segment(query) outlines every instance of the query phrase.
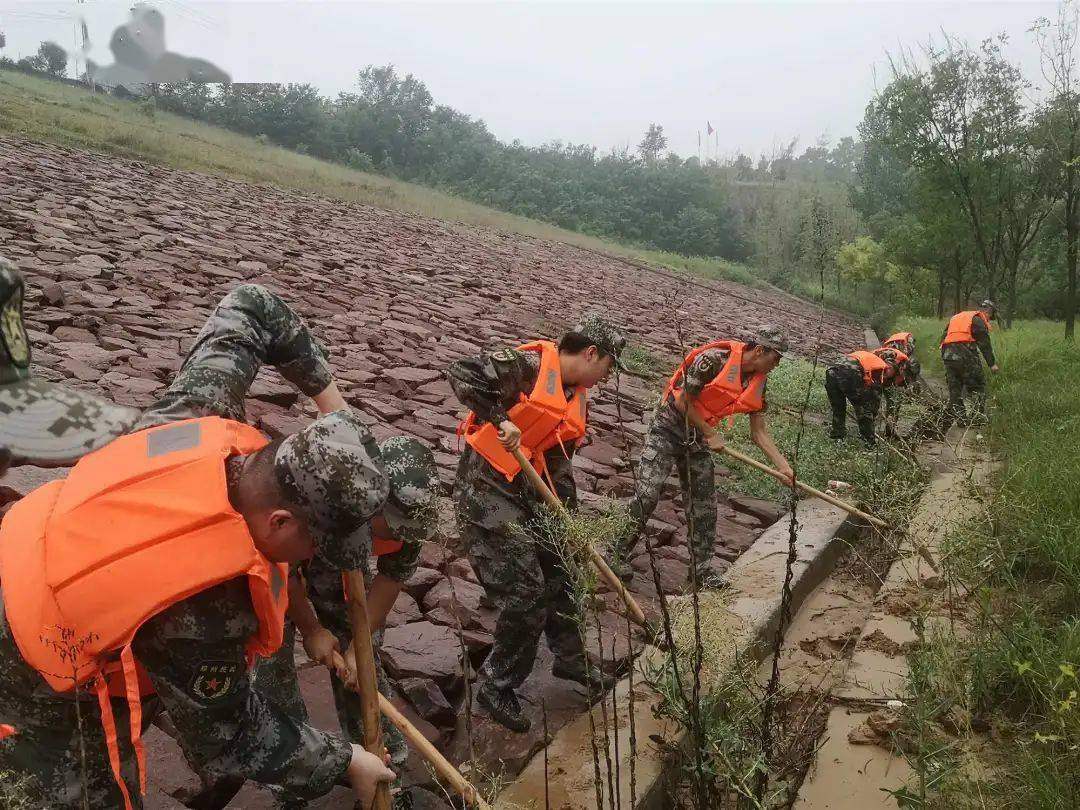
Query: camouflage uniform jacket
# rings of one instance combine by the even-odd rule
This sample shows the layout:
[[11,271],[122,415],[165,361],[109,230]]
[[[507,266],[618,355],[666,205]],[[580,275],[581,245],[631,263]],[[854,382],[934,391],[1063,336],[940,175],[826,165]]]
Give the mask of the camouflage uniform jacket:
[[[676,386],[676,390],[684,390],[688,398],[692,400],[721,372],[729,357],[729,351],[722,349],[710,349],[697,356]],[[674,407],[673,397],[667,397],[658,404],[654,417],[654,428],[663,428],[673,433],[682,441],[692,443],[699,442],[696,429],[692,425],[688,425],[686,416]],[[763,402],[762,412],[767,411],[767,402]]]
[[[975,344],[967,343],[952,343],[941,347],[942,356],[943,360],[959,359],[976,350],[980,351],[988,367],[995,365],[995,360],[989,330],[982,318],[972,315],[972,336],[975,340]],[[940,337],[939,343],[944,340],[948,331],[947,326]]]
[[[245,662],[245,643],[258,627],[246,579],[233,579],[177,603],[148,620],[136,634],[133,648],[179,732],[186,753],[213,779],[239,775],[263,783],[283,785],[302,797],[317,797],[329,791],[346,770],[352,752],[348,741],[299,723],[252,688]],[[300,317],[279,298],[262,287],[248,285],[236,289],[222,301],[204,327],[168,391],[135,425],[136,430],[185,419],[214,415],[243,422],[245,395],[261,364],[269,363],[306,395],[318,394],[333,380],[325,355]],[[210,693],[200,675],[208,666],[223,667],[233,674],[221,691]],[[0,658],[11,658],[2,647],[15,645],[4,623],[0,623]],[[51,693],[42,699],[71,703]],[[229,482],[235,481],[237,464],[231,464]]]
[[[539,374],[540,358],[538,353],[505,349],[453,362],[448,370],[449,382],[460,402],[475,413],[479,425],[490,421],[497,425],[508,418],[508,410],[533,390]],[[493,529],[508,522],[505,517],[510,514],[532,514],[540,499],[523,474],[509,482],[481,456],[466,446],[459,464],[455,488],[459,514],[471,523]],[[556,446],[545,453],[547,468],[559,497],[569,509],[577,506],[577,496],[571,460],[576,448]],[[573,389],[566,389],[565,393],[570,398]],[[492,508],[496,503],[506,509]]]

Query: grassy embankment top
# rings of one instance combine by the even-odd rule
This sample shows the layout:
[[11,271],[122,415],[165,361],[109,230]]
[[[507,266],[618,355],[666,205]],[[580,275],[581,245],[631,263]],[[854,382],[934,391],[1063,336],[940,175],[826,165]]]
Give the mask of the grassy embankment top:
[[30,139],[95,150],[128,158],[145,160],[180,169],[207,173],[369,205],[557,241],[626,258],[636,259],[704,277],[728,280],[752,286],[763,286],[750,267],[723,260],[636,249],[538,221],[491,209],[427,187],[367,173],[305,155],[229,131],[124,100],[13,71],[0,71],[0,132]]
[[[971,593],[967,627],[934,639],[923,655],[933,703],[961,707],[964,716],[979,717],[990,726],[990,743],[977,733],[932,742],[939,792],[935,807],[1075,808],[1076,785],[1080,784],[1080,698],[1080,475],[1080,347],[1063,339],[1060,323],[1027,321],[991,333],[1001,373],[989,375],[990,423],[978,430],[1003,462],[984,514],[949,540],[942,561],[951,593]],[[918,337],[923,368],[936,377],[942,373],[937,345],[943,323],[918,318],[906,324]],[[965,750],[974,751],[984,767],[978,770],[963,766]]]

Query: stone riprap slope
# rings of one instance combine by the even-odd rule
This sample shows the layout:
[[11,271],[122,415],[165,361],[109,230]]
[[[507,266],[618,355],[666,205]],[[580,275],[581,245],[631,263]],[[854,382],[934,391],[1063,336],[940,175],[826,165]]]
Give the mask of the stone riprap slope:
[[[462,413],[442,373],[454,358],[543,336],[555,338],[585,309],[600,309],[625,328],[632,341],[665,362],[679,355],[678,317],[687,345],[708,337],[748,337],[759,323],[782,323],[796,350],[812,353],[822,315],[816,307],[786,294],[679,276],[572,246],[187,172],[49,145],[0,137],[0,252],[15,261],[28,278],[27,313],[36,372],[138,407],[148,405],[168,384],[194,335],[217,300],[239,283],[263,283],[302,311],[328,350],[345,398],[366,417],[377,437],[409,433],[433,444],[447,493],[457,458],[456,426]],[[474,665],[489,649],[495,620],[446,520],[447,554],[433,544],[394,612],[384,645],[385,659],[408,708],[432,739],[462,759],[466,750],[454,725],[464,688],[454,624],[455,597]],[[625,496],[633,489],[630,467],[660,381],[624,376],[620,386],[622,425],[612,383],[590,400],[592,443],[582,449],[575,468],[586,504],[603,495]],[[269,433],[291,433],[315,412],[292,388],[265,369],[251,393],[248,418]],[[733,560],[774,516],[769,506],[733,498],[720,506],[717,558]],[[688,561],[683,518],[668,494],[649,527],[658,540],[664,590],[680,587]],[[481,756],[489,750],[515,768],[539,744],[538,735],[507,735],[478,718],[474,733]],[[545,697],[553,731],[585,705],[580,691],[545,674],[536,676],[526,697]],[[861,324],[838,313],[826,312],[822,342],[844,350],[862,345]],[[304,683],[316,717],[330,717],[324,681],[309,671]],[[658,596],[651,577],[638,573],[632,589],[648,607]],[[617,659],[630,654],[623,627],[614,619],[606,637],[622,633]],[[182,778],[166,792],[180,795]]]

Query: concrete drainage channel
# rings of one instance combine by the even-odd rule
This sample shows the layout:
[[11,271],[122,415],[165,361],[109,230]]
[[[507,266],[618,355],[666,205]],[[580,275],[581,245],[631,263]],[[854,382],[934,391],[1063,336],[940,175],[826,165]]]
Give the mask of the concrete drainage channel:
[[[780,620],[781,598],[789,540],[790,515],[785,515],[772,525],[735,562],[727,573],[731,587],[723,594],[704,597],[725,599],[725,631],[730,638],[730,650],[725,651],[732,668],[749,657],[758,660],[766,654]],[[550,807],[554,810],[596,810],[590,714],[584,713],[557,731],[546,750],[535,755],[513,783],[505,788],[494,803],[496,810]],[[685,732],[655,715],[661,697],[646,685],[639,673],[634,680],[634,725],[638,742],[634,768],[637,802],[630,804],[629,678],[625,678],[614,687],[618,716],[607,721],[616,728],[609,735],[609,755],[620,784],[615,791],[619,808],[652,810],[664,807],[668,798],[665,755],[649,740],[654,736],[676,745],[685,741]],[[812,592],[831,575],[848,539],[858,531],[842,510],[812,498],[797,504],[797,559],[793,568],[791,612],[795,616]],[[638,673],[665,655],[658,648],[646,647],[637,665]],[[609,806],[607,782],[602,785],[604,807]],[[593,723],[601,723],[600,711],[594,711]],[[724,677],[714,668],[713,677]],[[603,737],[599,735],[597,744],[603,746]]]

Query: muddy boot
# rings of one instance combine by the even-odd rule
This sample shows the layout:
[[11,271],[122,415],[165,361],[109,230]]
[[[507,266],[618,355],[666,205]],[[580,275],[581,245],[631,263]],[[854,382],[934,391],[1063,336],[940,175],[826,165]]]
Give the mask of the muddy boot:
[[558,678],[571,680],[587,687],[590,691],[590,698],[595,700],[616,683],[616,677],[603,673],[598,667],[566,663],[556,660],[552,667],[552,675]]
[[511,689],[499,690],[486,682],[477,692],[477,703],[488,712],[494,720],[510,730],[520,733],[528,731],[531,726],[531,722],[524,712],[515,692]]

